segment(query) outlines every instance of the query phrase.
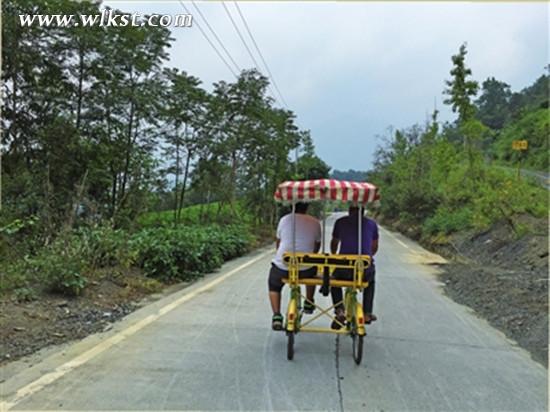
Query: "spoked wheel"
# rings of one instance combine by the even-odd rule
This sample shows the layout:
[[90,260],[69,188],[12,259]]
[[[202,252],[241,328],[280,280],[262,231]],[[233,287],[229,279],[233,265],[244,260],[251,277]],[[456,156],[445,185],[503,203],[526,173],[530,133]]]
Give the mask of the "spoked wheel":
[[288,341],[287,344],[287,358],[288,360],[292,360],[294,356],[294,332],[287,332]]
[[363,348],[363,342],[364,336],[354,333],[353,332],[352,337],[353,357],[356,364],[358,365],[360,364],[362,360]]

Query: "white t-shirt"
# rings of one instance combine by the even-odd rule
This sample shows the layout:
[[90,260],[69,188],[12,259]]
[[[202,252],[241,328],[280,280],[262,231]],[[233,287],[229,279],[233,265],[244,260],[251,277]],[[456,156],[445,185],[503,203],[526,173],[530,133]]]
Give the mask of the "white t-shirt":
[[[296,236],[295,238],[296,252],[314,252],[315,243],[321,241],[321,227],[319,221],[315,218],[309,215],[296,213]],[[293,248],[293,221],[291,213],[282,217],[278,223],[277,232],[277,238],[281,240],[275,256],[273,262],[277,267],[283,270],[289,270],[283,260],[283,254],[286,252],[292,252]]]

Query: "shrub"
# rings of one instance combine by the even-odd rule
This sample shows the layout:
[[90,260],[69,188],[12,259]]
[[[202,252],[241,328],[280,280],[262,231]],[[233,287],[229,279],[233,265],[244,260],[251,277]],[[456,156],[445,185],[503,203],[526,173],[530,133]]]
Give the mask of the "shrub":
[[79,296],[87,284],[87,280],[84,274],[86,270],[86,259],[82,243],[77,236],[72,235],[68,235],[63,238],[59,238],[51,245],[42,249],[36,257],[27,259],[26,264],[27,275],[33,280],[37,281],[53,291],[75,296]]
[[3,279],[1,291],[14,291],[17,298],[22,300],[32,298],[34,291],[45,287],[50,290],[70,295],[80,295],[87,284],[86,275],[96,268],[137,265],[143,269],[145,275],[153,278],[188,280],[217,269],[224,261],[243,254],[248,250],[253,240],[248,227],[244,225],[210,226],[181,226],[175,227],[161,227],[144,229],[132,235],[122,230],[115,230],[109,227],[81,228],[73,232],[60,235],[53,243],[43,247],[33,256],[28,255],[0,268]]
[[164,279],[178,279],[187,280],[212,271],[221,266],[223,261],[242,254],[246,251],[252,240],[247,228],[243,226],[209,226],[205,227],[192,226],[188,227],[174,228],[163,227],[151,229],[145,229],[135,234],[129,242],[137,258],[137,263],[144,271],[147,276],[156,277]]
[[437,209],[435,215],[427,219],[422,226],[422,231],[424,236],[431,236],[442,233],[443,234],[448,234],[466,229],[471,228],[472,224],[472,211],[467,208],[462,208],[454,211],[447,208],[442,207]]
[[537,217],[543,217],[547,214],[548,197],[547,190],[540,187],[524,179],[520,180],[499,169],[488,169],[483,184],[478,185],[477,195],[472,202],[474,212],[473,221],[474,225],[479,229],[483,229],[500,220],[505,219],[514,229],[519,235],[516,219],[517,215],[528,214]]
[[98,268],[115,266],[120,265],[124,267],[129,267],[137,257],[131,252],[129,245],[129,235],[126,231],[119,229],[114,229],[109,226],[97,226],[92,228],[83,228],[77,231],[76,233],[82,245],[82,251],[87,262],[91,268]]

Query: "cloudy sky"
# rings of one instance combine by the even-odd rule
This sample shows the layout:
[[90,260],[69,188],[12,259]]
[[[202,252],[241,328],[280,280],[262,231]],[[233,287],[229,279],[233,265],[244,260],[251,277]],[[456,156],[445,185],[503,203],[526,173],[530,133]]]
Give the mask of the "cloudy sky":
[[[549,62],[549,3],[398,2],[247,2],[239,2],[239,6],[289,108],[296,113],[299,127],[310,130],[320,157],[335,169],[367,169],[371,166],[373,151],[390,126],[400,128],[423,122],[436,103],[442,120],[453,120],[456,116],[442,103],[445,78],[450,79],[451,57],[463,42],[468,42],[467,65],[472,69],[474,79],[480,81],[492,76],[511,85],[513,92],[530,85],[542,73]],[[195,24],[193,28],[172,28],[174,40],[169,64],[201,78],[204,88],[211,90],[212,83],[222,79],[232,81],[234,77],[205,39]],[[220,2],[189,2],[184,2],[196,22],[203,27],[211,39],[215,41],[195,7],[200,10],[240,68],[252,68],[254,64]],[[126,12],[177,14],[185,12],[179,2],[111,1],[105,3]],[[233,2],[225,2],[253,53],[254,49]]]

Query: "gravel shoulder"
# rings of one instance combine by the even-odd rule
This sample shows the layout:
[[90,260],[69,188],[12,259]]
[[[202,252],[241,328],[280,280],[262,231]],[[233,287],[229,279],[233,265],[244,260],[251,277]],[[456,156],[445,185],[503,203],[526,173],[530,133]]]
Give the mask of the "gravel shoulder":
[[548,315],[549,311],[548,288],[549,276],[548,253],[548,220],[523,216],[520,221],[524,227],[529,228],[528,234],[518,235],[508,223],[500,222],[484,232],[467,232],[457,233],[448,237],[430,240],[418,239],[418,230],[401,225],[397,222],[384,222],[410,237],[417,238],[425,247],[447,258],[449,263],[441,266],[440,278],[444,285],[444,292],[455,301],[470,307],[481,317],[486,319],[493,326],[518,343],[518,345],[530,352],[532,358],[548,368]]

